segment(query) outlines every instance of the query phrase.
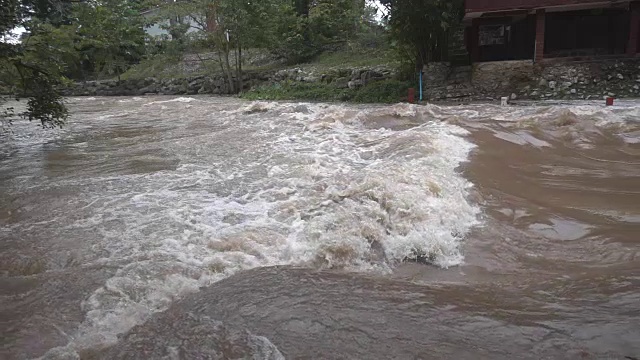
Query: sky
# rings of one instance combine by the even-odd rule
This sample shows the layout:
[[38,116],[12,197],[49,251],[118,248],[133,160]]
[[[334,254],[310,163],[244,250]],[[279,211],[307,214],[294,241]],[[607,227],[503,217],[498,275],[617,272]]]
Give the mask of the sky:
[[2,36],[0,34],[0,42],[9,43],[15,44],[20,42],[20,37],[26,30],[22,27],[17,27],[12,30],[9,34]]

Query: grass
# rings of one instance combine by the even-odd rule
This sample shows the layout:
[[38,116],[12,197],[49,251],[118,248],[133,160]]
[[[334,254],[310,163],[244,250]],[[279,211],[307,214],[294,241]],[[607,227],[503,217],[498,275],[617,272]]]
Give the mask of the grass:
[[327,52],[321,54],[306,64],[301,64],[301,66],[308,66],[320,68],[355,67],[362,67],[382,65],[393,65],[397,62],[394,58],[393,53],[388,50],[376,49],[367,49],[367,50]]
[[294,83],[290,82],[261,86],[255,88],[248,92],[244,93],[241,97],[248,100],[295,100],[318,101],[325,101],[329,102],[334,101],[364,103],[395,103],[405,100],[407,93],[407,89],[411,86],[406,82],[391,80],[386,80],[371,83],[366,86],[356,89],[340,89],[330,84],[318,83]]
[[[320,71],[341,68],[347,68],[370,67],[380,65],[385,65],[392,67],[397,65],[392,52],[382,49],[375,49],[345,50],[323,53],[306,63],[287,66],[273,59],[269,62],[258,65],[253,64],[254,59],[260,58],[260,51],[248,49],[245,54],[247,63],[242,67],[247,71],[276,71],[280,69],[299,67]],[[152,77],[162,79],[186,78],[219,72],[218,65],[213,61],[208,61],[194,72],[186,72],[183,63],[174,56],[160,54],[143,60],[138,64],[130,68],[120,77],[125,80],[132,79],[140,79]],[[211,54],[201,52],[201,55]]]
[[186,78],[204,74],[204,70],[199,73],[187,73],[183,70],[180,62],[174,58],[164,55],[158,55],[144,60],[129,69],[121,75],[122,80],[137,79],[142,79],[152,77],[162,79]]

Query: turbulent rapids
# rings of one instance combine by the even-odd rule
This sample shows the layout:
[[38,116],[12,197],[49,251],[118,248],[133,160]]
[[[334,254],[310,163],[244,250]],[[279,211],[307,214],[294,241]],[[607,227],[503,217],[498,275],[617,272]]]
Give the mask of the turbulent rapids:
[[49,133],[20,122],[0,137],[0,311],[2,343],[0,357],[9,359],[124,358],[381,358],[640,358],[640,103],[626,101],[610,109],[595,103],[549,103],[507,107],[487,105],[447,106],[367,106],[256,102],[200,97],[145,97],[141,98],[69,98],[73,116],[67,128]]

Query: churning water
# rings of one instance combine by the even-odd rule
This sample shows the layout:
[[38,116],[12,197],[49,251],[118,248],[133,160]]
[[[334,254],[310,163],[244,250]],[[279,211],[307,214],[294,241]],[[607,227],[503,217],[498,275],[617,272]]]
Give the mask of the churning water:
[[0,310],[1,358],[132,358],[363,358],[640,358],[640,103],[628,102],[610,109],[592,103],[542,104],[504,108],[487,105],[446,107],[405,105],[370,106],[253,102],[216,98],[145,97],[141,98],[70,98],[73,117],[65,129],[46,133],[31,124],[16,124],[0,143]]

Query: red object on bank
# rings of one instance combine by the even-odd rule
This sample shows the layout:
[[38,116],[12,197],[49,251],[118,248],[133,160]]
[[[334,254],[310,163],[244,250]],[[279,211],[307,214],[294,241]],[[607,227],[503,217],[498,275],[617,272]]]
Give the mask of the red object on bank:
[[415,88],[409,88],[408,91],[408,102],[413,104],[415,101]]
[[614,98],[612,97],[607,97],[606,100],[606,105],[609,106],[613,106],[614,104]]

